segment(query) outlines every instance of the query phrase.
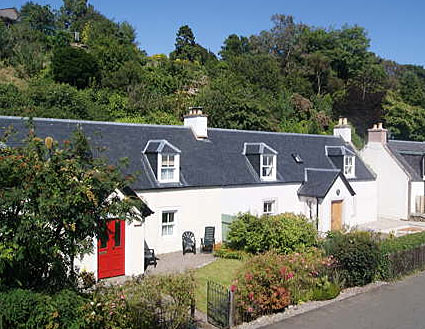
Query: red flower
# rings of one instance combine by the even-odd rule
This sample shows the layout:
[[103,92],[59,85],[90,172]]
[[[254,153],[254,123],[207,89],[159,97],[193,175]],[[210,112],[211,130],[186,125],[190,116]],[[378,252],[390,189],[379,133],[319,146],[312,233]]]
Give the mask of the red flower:
[[237,288],[237,286],[232,284],[230,287],[230,291],[233,292],[235,292]]

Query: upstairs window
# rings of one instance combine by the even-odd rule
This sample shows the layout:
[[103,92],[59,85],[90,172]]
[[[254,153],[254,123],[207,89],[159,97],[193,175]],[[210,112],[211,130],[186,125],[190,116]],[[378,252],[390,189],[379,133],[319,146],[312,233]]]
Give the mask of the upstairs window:
[[261,158],[261,179],[264,180],[275,180],[276,178],[276,156],[274,155],[262,155]]
[[172,154],[163,154],[162,153],[161,158],[160,180],[164,182],[167,181],[175,181],[176,169],[176,160],[175,162],[176,155]]
[[355,157],[353,156],[344,156],[344,174],[346,177],[347,178],[351,178],[355,177]]

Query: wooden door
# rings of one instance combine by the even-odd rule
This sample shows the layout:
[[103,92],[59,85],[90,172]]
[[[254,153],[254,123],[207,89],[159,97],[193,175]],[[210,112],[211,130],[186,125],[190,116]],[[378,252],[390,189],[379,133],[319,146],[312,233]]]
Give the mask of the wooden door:
[[105,241],[98,240],[98,279],[119,276],[125,274],[125,222],[121,220],[112,220],[107,223],[108,235],[108,239]]
[[337,230],[341,230],[342,228],[342,216],[343,202],[342,200],[340,201],[332,201],[331,206],[331,229],[332,231]]

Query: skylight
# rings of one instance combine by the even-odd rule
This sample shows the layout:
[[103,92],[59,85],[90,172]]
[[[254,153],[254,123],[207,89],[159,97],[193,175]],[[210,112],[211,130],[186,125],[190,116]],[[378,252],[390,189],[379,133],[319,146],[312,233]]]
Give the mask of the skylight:
[[303,159],[301,157],[298,153],[292,153],[292,156],[295,162],[298,163],[303,163]]

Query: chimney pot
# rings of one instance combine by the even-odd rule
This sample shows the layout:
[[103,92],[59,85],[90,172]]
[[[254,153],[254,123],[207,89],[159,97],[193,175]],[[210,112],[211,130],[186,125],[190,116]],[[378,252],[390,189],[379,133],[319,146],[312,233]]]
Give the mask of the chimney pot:
[[344,118],[340,118],[337,126],[335,126],[333,131],[334,135],[334,136],[341,137],[346,143],[350,143],[351,141],[351,127],[347,124],[347,120]]
[[343,122],[342,118],[339,118],[338,125],[339,126],[340,126],[344,123]]
[[343,125],[347,125],[348,123],[347,118],[343,118],[343,123],[342,121]]
[[374,124],[372,129],[368,129],[368,144],[371,143],[375,143],[386,144],[387,142],[387,129],[384,129],[383,126],[382,122],[381,122],[377,124]]

